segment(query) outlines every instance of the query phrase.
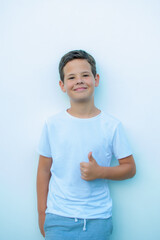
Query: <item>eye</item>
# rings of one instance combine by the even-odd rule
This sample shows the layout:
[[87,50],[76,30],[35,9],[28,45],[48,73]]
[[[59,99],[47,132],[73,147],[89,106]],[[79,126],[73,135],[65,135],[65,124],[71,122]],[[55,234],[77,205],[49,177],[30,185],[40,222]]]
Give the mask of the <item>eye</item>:
[[74,79],[74,77],[70,77],[67,79],[72,80]]
[[88,77],[90,75],[88,74],[84,74],[83,77]]

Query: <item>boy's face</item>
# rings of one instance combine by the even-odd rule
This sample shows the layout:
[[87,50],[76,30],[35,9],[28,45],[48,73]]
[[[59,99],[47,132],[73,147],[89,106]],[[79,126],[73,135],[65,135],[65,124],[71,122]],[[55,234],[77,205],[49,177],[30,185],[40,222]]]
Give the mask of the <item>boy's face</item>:
[[66,64],[63,70],[64,72],[64,84],[61,80],[59,83],[60,86],[62,91],[67,93],[71,101],[78,102],[87,101],[93,99],[94,95],[94,88],[98,86],[99,84],[99,77],[98,73],[94,78],[92,71],[91,70],[91,65],[84,59],[76,59],[71,61]]

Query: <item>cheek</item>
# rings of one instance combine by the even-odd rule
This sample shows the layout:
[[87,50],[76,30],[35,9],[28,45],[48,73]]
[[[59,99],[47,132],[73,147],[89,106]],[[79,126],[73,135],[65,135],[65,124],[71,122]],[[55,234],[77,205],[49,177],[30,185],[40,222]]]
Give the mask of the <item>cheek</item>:
[[70,90],[71,89],[74,87],[74,83],[73,82],[69,82],[66,87],[66,89]]
[[91,78],[92,79],[88,79],[88,85],[93,86],[94,88],[95,84],[95,80]]
[[90,86],[90,88],[94,89],[95,85],[95,82],[94,81],[90,81],[89,83],[88,81],[88,86]]
[[67,93],[71,91],[73,87],[71,84],[67,84],[69,85],[65,86],[65,89]]

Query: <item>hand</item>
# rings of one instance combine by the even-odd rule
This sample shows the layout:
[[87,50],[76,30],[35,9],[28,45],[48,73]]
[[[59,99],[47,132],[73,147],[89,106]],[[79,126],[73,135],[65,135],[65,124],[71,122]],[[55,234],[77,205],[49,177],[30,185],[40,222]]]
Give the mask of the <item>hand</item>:
[[45,213],[41,214],[40,212],[39,217],[39,226],[41,233],[43,236],[44,238],[45,236],[44,227],[45,217]]
[[80,163],[81,177],[84,180],[89,181],[94,180],[98,178],[100,178],[100,171],[101,167],[97,164],[96,160],[93,158],[92,153],[93,152],[89,152],[88,156],[89,162],[82,162]]

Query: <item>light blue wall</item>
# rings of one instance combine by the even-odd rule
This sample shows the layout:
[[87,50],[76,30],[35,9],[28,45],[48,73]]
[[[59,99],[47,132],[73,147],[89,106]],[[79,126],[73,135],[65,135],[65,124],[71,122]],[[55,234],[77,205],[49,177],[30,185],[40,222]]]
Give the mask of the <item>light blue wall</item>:
[[0,107],[1,111],[0,124],[0,195],[0,239],[5,240],[15,239],[20,240],[42,240],[38,227],[36,204],[36,176],[38,160],[36,149],[44,121],[50,115],[68,106],[68,99],[60,90],[58,84],[59,77],[57,68],[61,56],[69,50],[78,49],[83,49],[88,51],[96,58],[98,70],[101,77],[100,85],[96,92],[96,100],[97,106],[117,117],[123,122],[130,142],[132,146],[137,167],[137,174],[134,179],[118,182],[110,182],[111,192],[113,199],[113,213],[114,231],[111,240],[160,240],[159,220],[160,210],[160,176],[159,172],[160,168],[159,152],[160,146],[160,115],[159,108],[160,96],[159,92],[160,84],[160,4],[158,0],[147,1],[107,0],[83,0],[79,1],[73,0],[62,1],[56,0],[28,0],[24,1],[16,0],[0,0],[0,7],[0,87]]

